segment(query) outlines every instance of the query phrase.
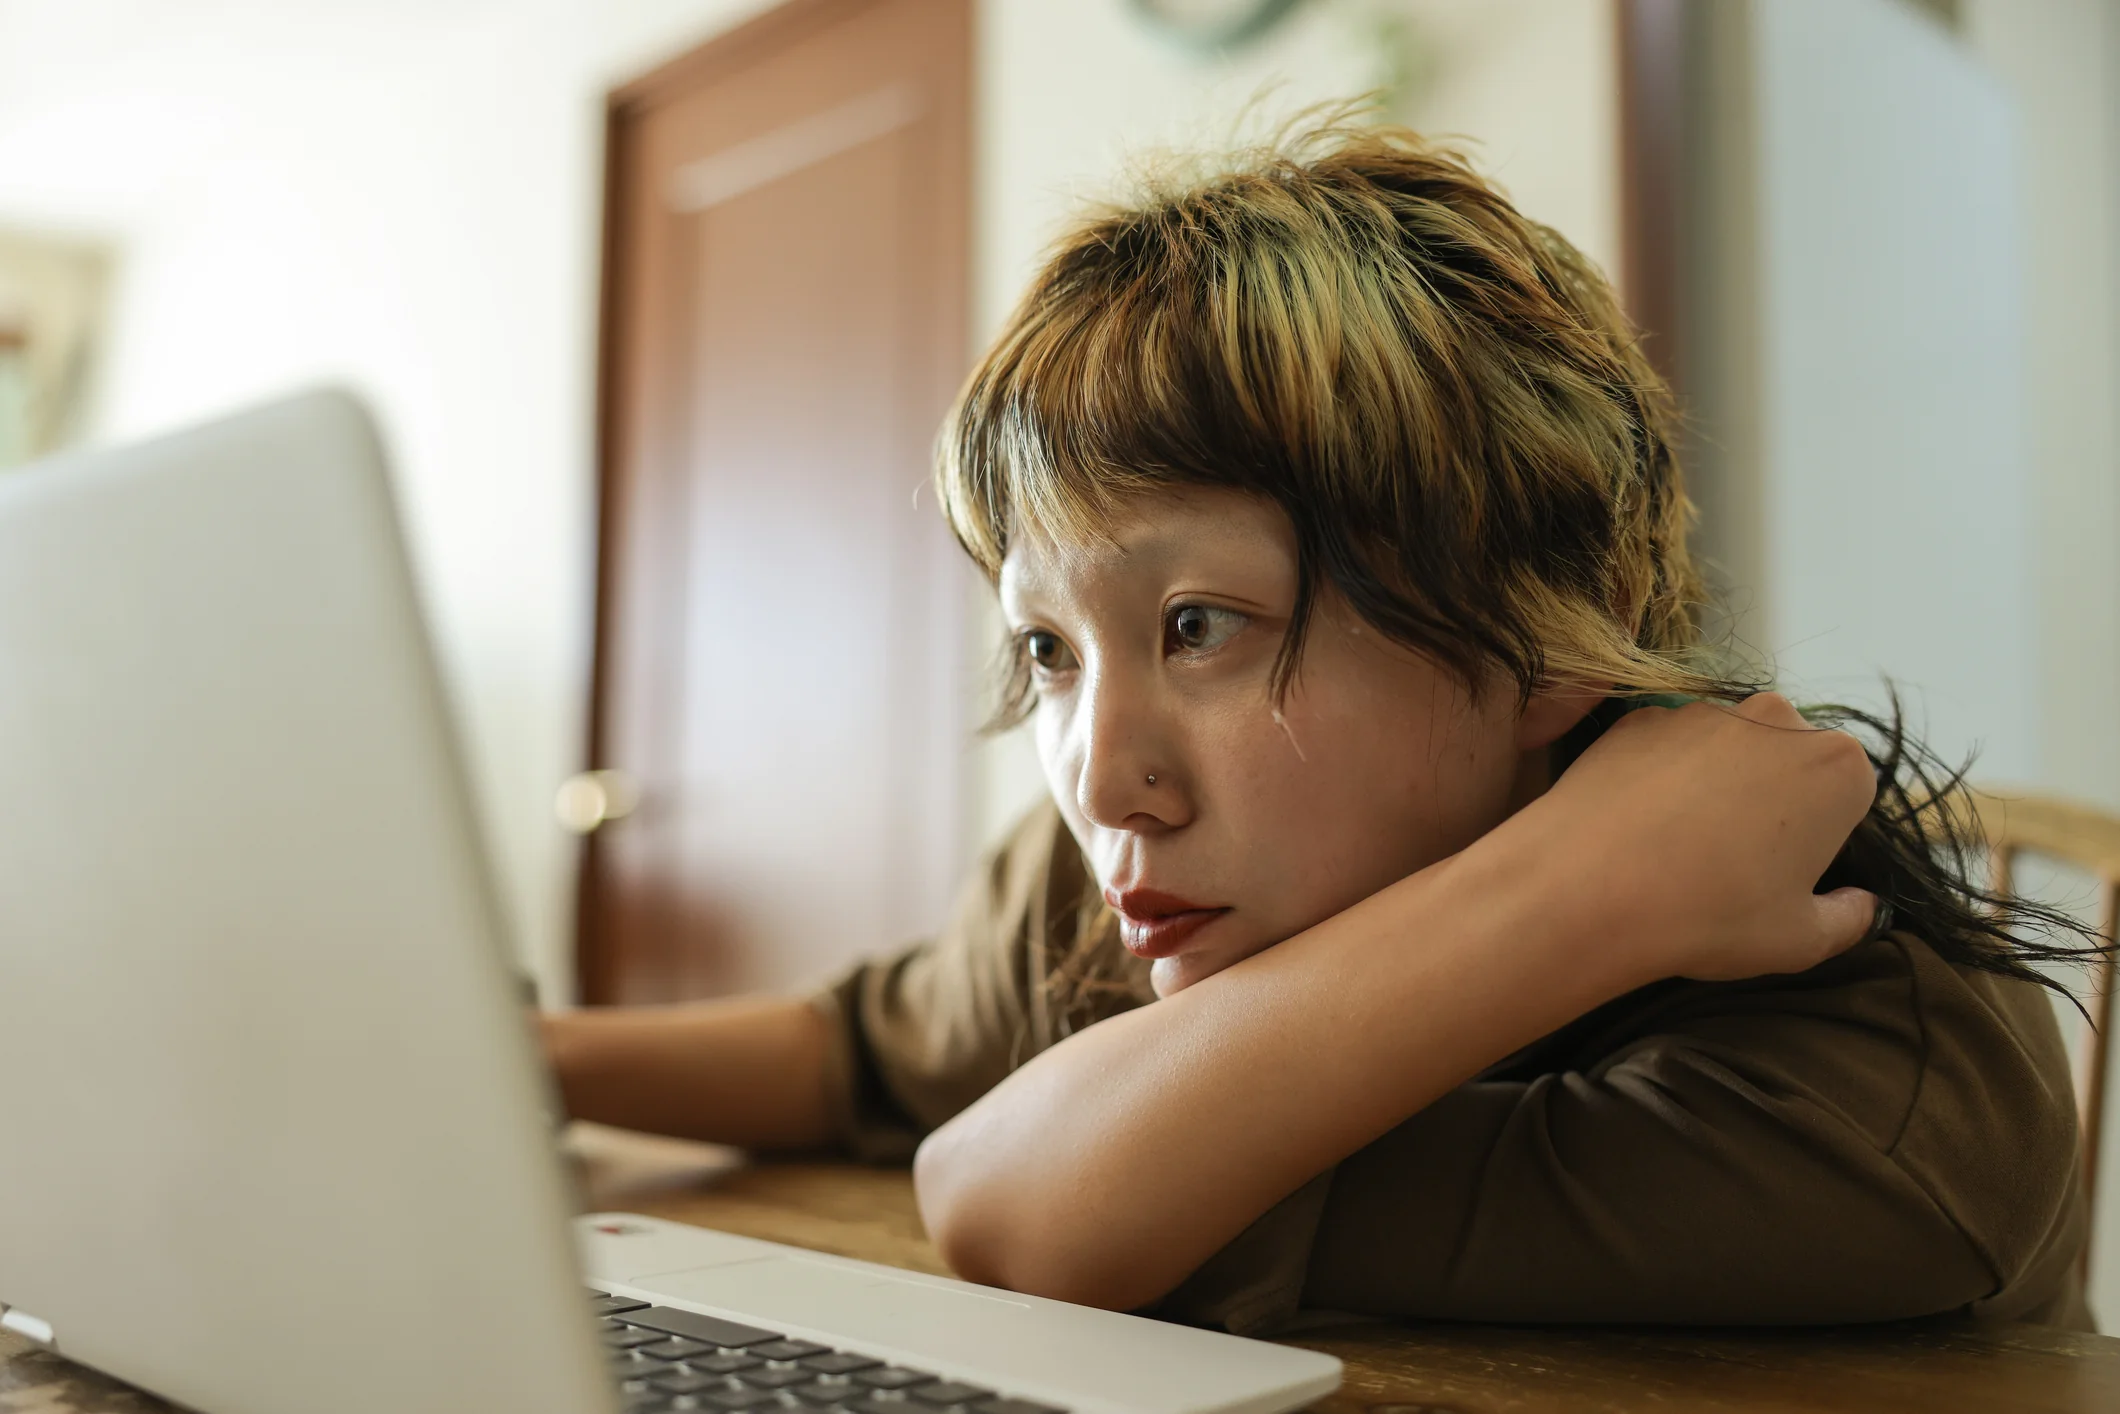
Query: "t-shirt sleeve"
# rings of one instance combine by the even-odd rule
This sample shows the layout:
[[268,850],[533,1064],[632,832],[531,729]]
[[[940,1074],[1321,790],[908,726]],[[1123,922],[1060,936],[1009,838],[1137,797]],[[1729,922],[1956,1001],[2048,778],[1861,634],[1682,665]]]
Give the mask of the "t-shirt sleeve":
[[966,882],[947,927],[935,937],[891,955],[857,964],[809,999],[827,1023],[829,1099],[837,1148],[857,1158],[876,1163],[905,1162],[923,1137],[999,1083],[1028,1053],[1030,1047],[1032,958],[1043,953],[1043,919],[1055,852],[1067,841],[1056,812],[1047,805],[1029,815]]
[[1894,936],[1796,978],[1679,990],[1651,1027],[1578,1068],[1467,1083],[1340,1164],[1322,1198],[1305,1267],[1303,1306],[1384,1315],[1517,1322],[1663,1322],[1693,1324],[1804,1324],[1890,1320],[1976,1307],[2016,1283],[2052,1249],[2072,1194],[2075,1117],[2054,1023],[2043,998],[2005,995],[2026,985],[1960,973],[1914,941]]

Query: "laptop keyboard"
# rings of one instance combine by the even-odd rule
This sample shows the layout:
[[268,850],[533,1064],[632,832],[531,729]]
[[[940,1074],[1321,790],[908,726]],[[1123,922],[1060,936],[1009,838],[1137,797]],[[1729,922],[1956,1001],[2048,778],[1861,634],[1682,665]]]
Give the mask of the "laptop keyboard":
[[786,1336],[782,1333],[692,1312],[661,1307],[591,1289],[592,1301],[626,1414],[662,1414],[666,1411],[803,1411],[807,1414],[1067,1414],[1063,1409]]

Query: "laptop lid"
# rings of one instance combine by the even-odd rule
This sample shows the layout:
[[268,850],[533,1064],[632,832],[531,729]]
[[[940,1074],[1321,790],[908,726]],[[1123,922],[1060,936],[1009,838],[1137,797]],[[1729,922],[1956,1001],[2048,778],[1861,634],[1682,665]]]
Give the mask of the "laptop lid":
[[215,1414],[373,1414],[374,1410],[575,1414],[613,1407],[566,1238],[564,1184],[549,1142],[531,1039],[510,969],[373,427],[352,398],[321,391],[136,448],[76,456],[0,476],[0,1300],[26,1329],[48,1324],[59,1352]]

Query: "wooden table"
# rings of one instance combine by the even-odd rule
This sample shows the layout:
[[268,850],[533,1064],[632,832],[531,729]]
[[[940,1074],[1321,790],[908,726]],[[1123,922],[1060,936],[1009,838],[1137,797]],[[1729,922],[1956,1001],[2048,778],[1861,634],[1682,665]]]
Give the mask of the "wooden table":
[[[1339,1356],[1348,1366],[1343,1390],[1314,1407],[1321,1414],[1618,1414],[1622,1411],[1779,1414],[1783,1411],[1904,1411],[1908,1414],[2112,1414],[2120,1409],[2120,1340],[2020,1326],[1981,1330],[1926,1327],[1787,1332],[1561,1329],[1366,1324],[1309,1332],[1295,1342]],[[630,1210],[923,1271],[944,1271],[921,1230],[907,1173],[834,1164],[748,1164],[732,1152],[583,1128],[573,1137],[589,1208]],[[166,1414],[173,1407],[0,1335],[0,1414]]]

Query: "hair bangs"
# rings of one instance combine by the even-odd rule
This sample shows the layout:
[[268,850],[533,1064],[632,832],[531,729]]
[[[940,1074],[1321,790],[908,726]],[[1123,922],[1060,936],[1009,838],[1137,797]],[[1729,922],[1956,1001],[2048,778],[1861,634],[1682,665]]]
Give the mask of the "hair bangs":
[[[988,577],[997,579],[1013,539],[1029,533],[1063,542],[1108,534],[1129,500],[1159,488],[1198,484],[1267,497],[1288,515],[1297,541],[1297,605],[1273,684],[1284,695],[1294,681],[1312,608],[1328,586],[1380,632],[1448,668],[1476,693],[1499,676],[1526,698],[1555,673],[1654,691],[1713,689],[1720,680],[1684,661],[1696,644],[1698,581],[1683,544],[1690,509],[1668,448],[1672,410],[1602,279],[1564,240],[1520,215],[1456,153],[1402,131],[1339,124],[1235,157],[1215,171],[1154,175],[1133,203],[1104,210],[1062,240],[961,395],[943,430],[936,475],[953,531]],[[1000,722],[1029,705],[1028,675],[1013,663]]]
[[1220,319],[1183,284],[1145,260],[1060,270],[1030,293],[1007,334],[965,389],[944,430],[938,457],[938,478],[944,510],[955,535],[990,579],[997,577],[1011,543],[1028,534],[1060,542],[1106,536],[1127,502],[1152,491],[1179,485],[1246,485],[1243,466],[1258,456],[1257,443],[1228,416],[1228,382],[1216,376]]

